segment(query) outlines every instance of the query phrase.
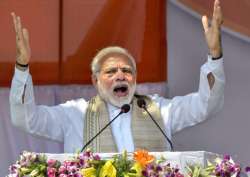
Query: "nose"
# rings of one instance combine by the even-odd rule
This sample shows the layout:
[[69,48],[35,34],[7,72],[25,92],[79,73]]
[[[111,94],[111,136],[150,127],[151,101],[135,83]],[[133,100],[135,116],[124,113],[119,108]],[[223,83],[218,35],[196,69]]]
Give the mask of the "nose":
[[116,81],[124,81],[125,79],[125,74],[121,71],[123,70],[119,69],[118,70],[116,74]]

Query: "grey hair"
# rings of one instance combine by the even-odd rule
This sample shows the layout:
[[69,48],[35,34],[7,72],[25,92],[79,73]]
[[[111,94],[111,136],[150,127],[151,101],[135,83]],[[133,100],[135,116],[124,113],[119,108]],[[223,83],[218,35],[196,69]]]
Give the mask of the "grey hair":
[[130,61],[135,72],[136,72],[136,64],[135,60],[131,54],[125,49],[121,47],[115,46],[111,46],[109,47],[103,48],[103,49],[99,51],[93,59],[91,63],[91,68],[92,74],[96,75],[100,70],[101,68],[100,64],[103,59],[110,54],[121,54],[127,56]]

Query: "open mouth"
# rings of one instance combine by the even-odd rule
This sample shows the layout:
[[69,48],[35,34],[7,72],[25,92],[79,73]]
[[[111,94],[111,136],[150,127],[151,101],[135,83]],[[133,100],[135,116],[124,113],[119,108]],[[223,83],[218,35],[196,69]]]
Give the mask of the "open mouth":
[[115,95],[115,96],[122,97],[129,95],[128,94],[128,86],[126,85],[117,85],[119,86],[115,86],[115,89],[114,87],[113,91]]

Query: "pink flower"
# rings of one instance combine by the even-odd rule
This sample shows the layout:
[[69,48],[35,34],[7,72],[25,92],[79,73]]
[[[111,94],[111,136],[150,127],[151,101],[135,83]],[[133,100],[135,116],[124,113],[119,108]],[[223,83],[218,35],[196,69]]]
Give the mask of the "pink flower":
[[63,165],[67,167],[68,166],[72,166],[78,164],[76,162],[68,160],[65,160],[63,163]]
[[60,174],[59,177],[68,177],[68,175],[64,174]]
[[60,173],[58,174],[62,174],[65,173],[67,169],[66,168],[65,166],[60,166],[58,172]]
[[57,161],[53,159],[49,159],[47,162],[48,166],[51,167],[55,167],[55,166],[57,162]]
[[47,176],[50,177],[56,177],[56,169],[54,168],[48,167],[47,170]]
[[68,165],[67,170],[69,173],[74,173],[78,171],[79,169],[75,166],[69,166]]
[[18,164],[13,164],[15,165],[11,165],[9,168],[10,173],[13,174],[18,173],[18,169],[22,167]]

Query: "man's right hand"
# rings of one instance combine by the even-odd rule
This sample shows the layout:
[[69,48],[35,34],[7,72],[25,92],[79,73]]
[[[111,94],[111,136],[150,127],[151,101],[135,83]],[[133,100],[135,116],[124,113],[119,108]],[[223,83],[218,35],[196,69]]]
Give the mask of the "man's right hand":
[[[19,16],[15,16],[17,15],[13,12],[11,14],[13,18],[13,22],[16,34],[16,61],[18,64],[16,64],[16,67],[21,70],[23,70],[23,71],[27,69],[27,67],[22,67],[22,65],[27,65],[29,62],[31,55],[31,51],[29,41],[29,37],[28,30],[22,27],[21,20]],[[19,63],[21,65],[18,65]]]

